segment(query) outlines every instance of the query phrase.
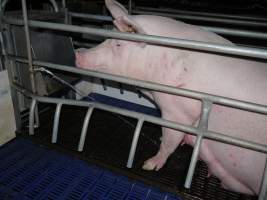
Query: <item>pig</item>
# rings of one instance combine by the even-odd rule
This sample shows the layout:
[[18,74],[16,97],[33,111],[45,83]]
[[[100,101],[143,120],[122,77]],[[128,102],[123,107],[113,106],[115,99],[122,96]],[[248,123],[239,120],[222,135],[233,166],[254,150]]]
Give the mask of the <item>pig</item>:
[[[267,63],[218,54],[154,45],[146,43],[114,39],[108,39],[94,48],[76,51],[76,66],[80,68],[98,71],[157,83],[236,99],[260,104],[267,105],[267,80]],[[220,179],[222,187],[237,192],[254,195],[259,194],[266,158],[266,154],[210,140],[204,139],[200,149],[199,158],[207,164],[210,174],[214,175]],[[191,25],[165,17],[148,15],[129,15],[126,9],[119,3],[113,0],[105,0],[106,5],[114,19],[113,23],[118,31],[125,32],[193,40],[235,46],[231,42],[216,34],[205,30],[197,26]],[[214,104],[210,113],[208,129],[238,138],[263,144],[267,144],[267,116],[255,113]],[[183,97],[152,91],[149,94],[160,108],[164,119],[187,125],[197,126],[201,112],[201,101]],[[172,154],[179,144],[187,144],[194,146],[196,137],[185,133],[163,127],[160,148],[156,155],[144,162],[143,169],[148,170],[158,170],[162,168],[168,157]]]

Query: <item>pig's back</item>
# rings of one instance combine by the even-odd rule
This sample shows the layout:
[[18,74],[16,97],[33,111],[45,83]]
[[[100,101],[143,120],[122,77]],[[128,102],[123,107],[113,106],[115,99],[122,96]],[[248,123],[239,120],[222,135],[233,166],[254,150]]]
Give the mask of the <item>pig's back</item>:
[[215,33],[206,31],[200,27],[193,25],[187,24],[183,22],[174,20],[174,19],[159,16],[145,15],[136,15],[138,16],[134,16],[134,20],[136,20],[138,24],[140,24],[147,34],[152,35],[154,35],[166,37],[171,37],[180,39],[184,39],[200,41],[205,42],[211,42],[223,44],[232,44],[231,42],[216,34]]

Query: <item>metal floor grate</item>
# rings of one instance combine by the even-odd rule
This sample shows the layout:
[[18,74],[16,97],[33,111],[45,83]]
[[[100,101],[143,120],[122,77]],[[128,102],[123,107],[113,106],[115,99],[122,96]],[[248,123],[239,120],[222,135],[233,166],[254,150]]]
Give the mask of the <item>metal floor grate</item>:
[[160,191],[155,188],[148,186],[136,181],[133,181],[123,176],[116,175],[110,171],[102,169],[93,165],[89,165],[83,161],[74,158],[36,144],[26,139],[18,138],[0,148],[0,155],[1,159],[0,166],[0,200],[30,200],[34,199],[47,200],[131,200],[181,200],[172,194]]

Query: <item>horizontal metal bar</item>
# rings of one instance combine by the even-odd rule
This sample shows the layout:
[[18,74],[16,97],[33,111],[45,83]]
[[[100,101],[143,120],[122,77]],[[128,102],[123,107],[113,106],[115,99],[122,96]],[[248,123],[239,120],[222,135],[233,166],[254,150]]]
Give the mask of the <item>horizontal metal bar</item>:
[[[267,59],[267,51],[262,49],[251,48],[245,47],[241,47],[230,45],[225,45],[212,43],[202,42],[172,38],[157,36],[146,35],[138,34],[124,33],[115,31],[100,29],[63,24],[29,20],[29,26],[39,28],[46,28],[56,30],[75,32],[101,36],[105,37],[116,38],[126,40],[139,41],[154,44],[167,46],[178,47],[186,48],[196,50],[202,50],[210,52],[214,52],[235,55]],[[22,25],[24,21],[9,18],[5,18],[6,22],[11,24]]]
[[91,48],[95,46],[96,46],[96,44],[90,43],[85,43],[81,42],[73,41],[73,44],[79,46],[88,47],[86,48]]
[[[49,0],[53,7],[56,13],[57,12],[59,11],[58,6],[55,0]],[[0,5],[0,12],[1,10],[4,11],[5,10],[6,4],[7,4],[9,0],[3,0],[1,4]]]
[[[267,114],[267,105],[262,105],[233,99],[209,94],[190,90],[179,88],[174,87],[150,82],[114,75],[104,73],[90,70],[80,69],[72,66],[60,65],[46,62],[38,61],[33,61],[34,65],[46,67],[53,69],[61,70],[70,72],[83,75],[91,76],[127,84],[137,86],[141,88],[144,88],[152,90],[172,94],[192,98],[200,100],[204,99],[209,100],[217,104],[238,108],[244,110],[265,114]],[[19,58],[15,56],[9,56],[10,58],[15,60],[19,62],[25,63],[29,62],[23,58]]]
[[220,28],[216,27],[217,28],[206,26],[199,26],[206,30],[211,31],[216,33],[225,35],[236,36],[250,38],[258,39],[262,39],[266,40],[267,38],[267,33],[263,32],[250,31],[237,29],[224,28]]
[[140,118],[138,121],[134,134],[132,141],[131,147],[128,158],[127,167],[128,168],[132,168],[132,166],[135,154],[138,141],[144,120],[143,118]]
[[[249,38],[267,39],[267,33],[262,32],[250,31],[237,29],[225,28],[215,27],[203,26],[199,26],[206,30],[214,32],[220,34],[235,36],[239,36]],[[95,20],[108,21],[112,21],[112,17],[99,15],[85,14],[76,13],[72,12],[72,15],[77,16],[81,18],[83,18]]]
[[267,23],[266,22],[252,21],[237,20],[231,19],[226,19],[214,18],[202,16],[198,16],[179,14],[161,13],[157,12],[145,11],[137,10],[133,10],[132,13],[135,14],[140,14],[153,15],[157,15],[174,18],[177,19],[193,20],[210,22],[221,23],[234,25],[238,25],[256,27],[267,27]]
[[186,188],[190,188],[191,186],[192,181],[194,173],[199,156],[199,154],[203,138],[204,138],[205,131],[209,130],[208,129],[208,123],[210,112],[212,108],[212,102],[204,100],[202,102],[202,110],[200,120],[198,126],[199,131],[198,134],[196,141],[194,145],[193,153],[192,154],[190,163],[184,186]]
[[[35,99],[40,102],[49,103],[55,103],[53,104],[63,103],[67,105],[86,107],[90,107],[92,106],[98,109],[107,111],[138,119],[143,119],[148,122],[154,123],[154,124],[184,132],[194,135],[198,135],[198,129],[194,127],[185,125],[167,120],[161,118],[139,113],[137,112],[127,110],[116,107],[106,105],[101,103],[81,101],[66,99],[43,97],[31,94],[31,98]],[[230,144],[260,152],[267,153],[267,145],[260,144],[253,142],[241,139],[226,135],[217,132],[209,131],[204,132],[204,138],[205,138],[225,143]],[[15,90],[18,87],[14,86]],[[19,90],[22,91],[24,90]]]
[[261,21],[267,21],[267,19],[262,17],[243,16],[242,16],[226,14],[213,13],[194,11],[188,11],[176,9],[166,8],[168,9],[160,8],[154,8],[137,6],[133,8],[136,10],[149,11],[159,12],[163,12],[177,14],[184,14],[189,15],[204,16],[208,16],[213,18],[215,17],[222,18],[226,18],[244,20]]
[[104,21],[112,22],[112,20],[113,22],[112,17],[108,16],[98,15],[90,14],[80,13],[72,12],[68,12],[68,14],[72,17],[82,18],[87,19],[97,20]]

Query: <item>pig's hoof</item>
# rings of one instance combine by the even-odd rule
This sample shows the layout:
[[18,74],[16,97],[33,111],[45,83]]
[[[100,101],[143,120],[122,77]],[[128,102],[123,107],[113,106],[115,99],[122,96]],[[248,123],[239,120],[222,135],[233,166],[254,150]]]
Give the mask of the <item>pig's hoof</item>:
[[165,163],[166,160],[159,157],[159,156],[155,156],[153,157],[148,160],[144,162],[144,164],[142,168],[145,170],[155,170],[157,171],[162,168],[162,167]]
[[153,163],[149,162],[145,162],[142,168],[142,169],[150,171],[155,169],[155,165]]

